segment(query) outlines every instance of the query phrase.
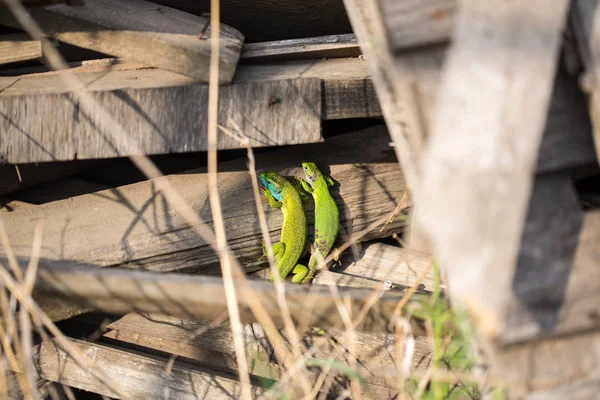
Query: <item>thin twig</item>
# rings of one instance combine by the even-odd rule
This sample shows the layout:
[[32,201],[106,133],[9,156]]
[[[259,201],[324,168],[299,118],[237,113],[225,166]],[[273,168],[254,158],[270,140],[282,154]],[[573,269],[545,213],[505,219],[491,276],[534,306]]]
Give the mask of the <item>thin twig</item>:
[[216,240],[225,290],[226,301],[229,314],[231,327],[233,334],[234,346],[242,389],[242,398],[249,400],[252,398],[248,367],[243,336],[243,330],[233,278],[231,255],[228,248],[220,199],[218,190],[217,161],[217,133],[219,77],[219,47],[220,25],[220,0],[211,0],[210,19],[211,26],[210,49],[210,69],[208,95],[208,188]]
[[[300,341],[300,337],[292,319],[291,314],[285,296],[285,286],[278,270],[275,264],[271,241],[266,218],[262,205],[256,171],[256,167],[254,153],[250,145],[249,138],[241,130],[233,120],[230,120],[238,132],[237,134],[224,127],[218,126],[225,134],[238,140],[240,144],[247,149],[248,163],[248,167],[251,178],[255,202],[262,235],[265,245],[271,273],[276,291],[278,304],[280,308],[285,330],[290,340],[294,362],[302,359],[303,357],[299,347]],[[300,377],[300,382],[306,396],[310,393],[310,383],[307,376],[307,370],[303,363],[299,365]]]

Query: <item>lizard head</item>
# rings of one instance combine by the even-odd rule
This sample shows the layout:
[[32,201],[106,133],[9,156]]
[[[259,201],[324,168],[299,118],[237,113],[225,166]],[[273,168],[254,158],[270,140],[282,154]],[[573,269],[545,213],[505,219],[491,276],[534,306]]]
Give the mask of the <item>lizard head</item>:
[[284,188],[286,184],[290,184],[287,180],[278,174],[273,172],[263,172],[259,174],[259,178],[262,184],[268,189],[271,194],[276,200],[280,201],[282,197]]
[[302,164],[303,169],[307,182],[313,187],[318,178],[322,175],[316,164],[307,161],[303,161]]

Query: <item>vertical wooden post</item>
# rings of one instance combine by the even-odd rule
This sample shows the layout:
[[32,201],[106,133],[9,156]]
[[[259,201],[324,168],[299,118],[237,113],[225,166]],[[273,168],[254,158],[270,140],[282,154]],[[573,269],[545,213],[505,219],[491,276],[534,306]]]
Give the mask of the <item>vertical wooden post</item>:
[[437,111],[433,118],[427,150],[423,157],[423,180],[415,200],[420,209],[417,222],[428,234],[443,267],[452,297],[468,306],[481,317],[483,330],[491,337],[500,334],[504,320],[504,307],[511,295],[511,284],[518,255],[520,241],[557,62],[560,39],[568,4],[567,0],[553,1],[551,8],[545,0],[486,1],[460,0],[454,35],[454,43],[447,57],[438,98]]

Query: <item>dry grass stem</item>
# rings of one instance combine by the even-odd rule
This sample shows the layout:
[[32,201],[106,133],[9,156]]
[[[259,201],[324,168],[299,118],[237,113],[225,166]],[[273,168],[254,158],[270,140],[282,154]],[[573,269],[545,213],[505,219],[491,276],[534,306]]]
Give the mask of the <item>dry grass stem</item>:
[[70,341],[38,306],[33,299],[10,275],[2,265],[0,265],[0,278],[8,289],[18,300],[25,309],[32,315],[39,317],[40,321],[53,336],[54,334],[54,339],[60,347],[66,351],[80,367],[86,369],[93,376],[115,393],[123,398],[129,398],[111,383],[107,376],[102,371],[98,370],[93,360],[86,358],[80,350],[73,346]]
[[233,283],[233,274],[231,262],[232,256],[228,250],[226,235],[218,189],[217,160],[217,137],[219,81],[219,47],[220,25],[220,0],[210,0],[210,18],[211,32],[210,43],[211,47],[210,58],[210,68],[208,96],[208,189],[217,245],[224,285],[228,311],[229,311],[231,328],[233,333],[234,346],[243,398],[248,400],[252,398],[247,358],[246,357],[242,326],[235,287]]
[[[222,132],[235,139],[243,146],[247,149],[248,167],[253,189],[253,193],[261,232],[267,253],[267,257],[277,296],[278,305],[281,311],[282,318],[284,323],[284,328],[290,340],[293,358],[295,363],[303,358],[300,348],[300,337],[292,319],[291,314],[285,296],[285,286],[278,270],[275,265],[274,256],[272,249],[272,244],[265,214],[263,210],[256,170],[256,165],[253,151],[248,138],[234,121],[230,119],[230,123],[234,126],[237,132],[233,132],[223,126],[219,126]],[[308,395],[311,386],[307,376],[307,371],[304,363],[298,365],[301,385],[305,395]]]

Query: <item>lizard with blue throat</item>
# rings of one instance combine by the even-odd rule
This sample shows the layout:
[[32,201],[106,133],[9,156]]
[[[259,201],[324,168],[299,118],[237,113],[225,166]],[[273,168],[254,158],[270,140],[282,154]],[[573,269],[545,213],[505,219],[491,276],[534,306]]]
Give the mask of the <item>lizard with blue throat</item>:
[[[275,264],[280,274],[281,279],[285,279],[290,272],[295,273],[292,282],[301,284],[308,272],[307,267],[297,262],[305,250],[307,239],[307,223],[302,202],[301,195],[296,187],[285,178],[274,172],[259,173],[259,178],[264,187],[260,190],[265,196],[270,207],[281,209],[283,216],[283,222],[280,241],[271,246],[275,259]],[[263,256],[267,254],[263,242]],[[272,274],[269,280],[273,280]]]

